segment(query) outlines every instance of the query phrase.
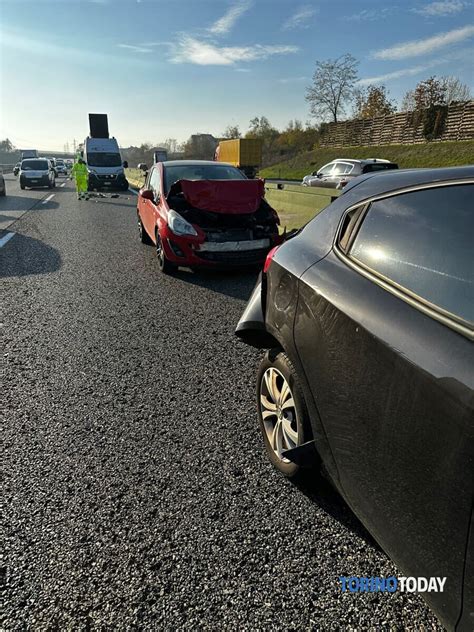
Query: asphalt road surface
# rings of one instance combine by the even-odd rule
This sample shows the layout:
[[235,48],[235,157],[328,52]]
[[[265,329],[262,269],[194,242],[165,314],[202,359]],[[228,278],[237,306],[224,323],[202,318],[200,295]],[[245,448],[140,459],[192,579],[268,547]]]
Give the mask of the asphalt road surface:
[[6,606],[2,610],[2,629],[191,629],[288,630],[384,627],[442,629],[420,598],[414,595],[341,593],[339,575],[388,576],[399,573],[329,485],[319,480],[303,489],[281,478],[266,460],[257,427],[254,400],[254,377],[260,354],[234,339],[233,330],[255,281],[255,274],[200,274],[182,271],[171,277],[160,276],[153,248],[142,245],[137,237],[134,194],[77,202],[70,183],[53,191],[54,197],[43,204],[51,191],[20,191],[15,179],[9,181],[7,198],[0,200],[1,213],[8,214],[11,203],[24,214],[7,229],[15,235],[0,249],[3,299],[2,407],[5,412],[3,461],[5,506],[2,515]]

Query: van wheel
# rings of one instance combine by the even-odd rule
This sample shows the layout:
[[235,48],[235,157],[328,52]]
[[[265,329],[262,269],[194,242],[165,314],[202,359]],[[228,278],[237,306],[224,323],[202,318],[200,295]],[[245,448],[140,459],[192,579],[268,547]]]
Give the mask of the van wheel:
[[20,187],[23,191],[25,189],[25,185],[24,184],[20,184]]
[[165,274],[171,274],[175,270],[175,266],[167,259],[163,249],[160,235],[158,229],[155,234],[156,240],[156,251],[161,272]]

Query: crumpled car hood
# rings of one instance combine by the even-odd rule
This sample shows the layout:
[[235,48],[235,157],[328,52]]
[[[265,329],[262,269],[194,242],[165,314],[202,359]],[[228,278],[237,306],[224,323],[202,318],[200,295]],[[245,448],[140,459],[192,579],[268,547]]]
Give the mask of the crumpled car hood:
[[259,207],[264,196],[264,180],[186,180],[182,179],[173,184],[166,199],[182,192],[187,202],[193,207],[200,210],[226,214],[248,214],[256,212]]

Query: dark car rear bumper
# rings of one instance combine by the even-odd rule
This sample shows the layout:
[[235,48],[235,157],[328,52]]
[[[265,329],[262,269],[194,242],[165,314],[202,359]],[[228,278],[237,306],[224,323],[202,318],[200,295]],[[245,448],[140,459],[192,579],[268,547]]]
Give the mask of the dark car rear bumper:
[[263,349],[268,348],[273,348],[278,344],[274,337],[267,331],[265,324],[265,316],[264,297],[265,277],[261,272],[245,309],[239,321],[235,330],[235,335],[248,345]]

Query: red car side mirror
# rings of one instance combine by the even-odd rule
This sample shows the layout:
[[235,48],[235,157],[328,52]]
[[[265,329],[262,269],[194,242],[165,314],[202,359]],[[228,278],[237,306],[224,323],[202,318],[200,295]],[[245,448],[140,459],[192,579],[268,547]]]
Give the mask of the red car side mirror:
[[148,189],[145,189],[141,191],[140,194],[142,198],[147,200],[154,201],[154,194],[152,190]]

